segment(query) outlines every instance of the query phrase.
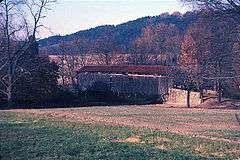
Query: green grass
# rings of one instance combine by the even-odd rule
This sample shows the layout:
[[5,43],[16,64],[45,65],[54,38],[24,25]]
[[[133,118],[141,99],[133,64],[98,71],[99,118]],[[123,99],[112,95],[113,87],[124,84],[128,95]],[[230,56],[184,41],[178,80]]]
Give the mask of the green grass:
[[213,114],[205,113],[188,113],[184,114],[178,114],[179,116],[183,116],[198,117],[208,117],[217,116],[228,117],[229,115],[230,114],[226,114],[214,113],[216,114],[212,113]]
[[[221,141],[214,141],[203,139],[193,138],[162,132],[139,128],[133,128],[122,126],[111,126],[83,124],[79,123],[66,121],[62,119],[33,118],[27,115],[11,113],[9,112],[0,112],[0,155],[2,160],[15,159],[82,159],[109,159],[113,160],[118,159],[181,159],[185,160],[190,159],[236,159],[240,156],[240,152],[235,152],[240,148],[239,144],[226,143]],[[139,137],[139,143],[122,142],[122,143],[114,141],[125,139],[131,137]]]
[[239,140],[240,138],[240,131],[238,130],[209,130],[207,131],[211,134],[208,134],[214,137],[229,139],[234,140]]

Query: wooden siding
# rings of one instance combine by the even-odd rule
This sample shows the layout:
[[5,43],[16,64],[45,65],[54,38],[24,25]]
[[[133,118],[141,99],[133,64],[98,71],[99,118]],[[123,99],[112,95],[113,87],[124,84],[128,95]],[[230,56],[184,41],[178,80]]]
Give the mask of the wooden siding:
[[152,95],[160,95],[168,93],[168,78],[166,77],[157,76],[131,75],[118,74],[100,73],[91,73],[85,72],[87,73],[79,73],[78,76],[78,81],[79,89],[82,91],[88,90],[94,83],[99,82],[106,84],[109,88],[109,90],[110,90],[116,93],[125,94],[131,94]]

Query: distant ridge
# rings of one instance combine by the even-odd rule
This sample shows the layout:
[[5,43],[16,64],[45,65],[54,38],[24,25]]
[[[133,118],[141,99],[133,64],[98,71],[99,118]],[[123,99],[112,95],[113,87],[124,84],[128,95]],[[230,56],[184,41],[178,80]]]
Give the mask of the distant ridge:
[[[99,53],[97,52],[106,53],[110,53],[116,51],[126,53],[130,53],[133,47],[134,43],[140,36],[144,34],[143,31],[146,27],[151,27],[153,28],[159,24],[174,25],[179,32],[183,35],[189,24],[190,24],[197,18],[197,14],[192,12],[188,12],[182,15],[181,13],[177,12],[171,15],[166,13],[158,16],[149,16],[141,18],[127,22],[117,25],[105,25],[85,30],[80,31],[75,33],[63,36],[58,35],[52,36],[44,39],[38,40],[41,48],[47,47],[46,51],[50,52],[49,54],[58,54],[59,47],[59,43],[63,42],[69,45],[74,41],[79,40],[79,44],[82,49],[82,53]],[[76,49],[73,45],[71,49],[74,53]]]

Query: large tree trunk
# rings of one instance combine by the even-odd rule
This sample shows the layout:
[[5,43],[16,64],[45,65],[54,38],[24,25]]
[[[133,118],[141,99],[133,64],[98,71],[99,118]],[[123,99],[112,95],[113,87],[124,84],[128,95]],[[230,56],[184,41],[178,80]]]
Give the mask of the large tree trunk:
[[187,108],[190,108],[190,90],[187,90]]
[[6,0],[4,1],[5,5],[5,11],[6,15],[4,16],[6,16],[5,23],[5,33],[6,43],[7,41],[6,45],[6,49],[8,65],[7,76],[8,80],[7,78],[7,95],[8,107],[11,107],[12,103],[12,91],[13,75],[13,70],[12,55],[10,49],[10,42],[9,25],[9,10],[8,1]]
[[8,65],[10,65],[8,71],[8,82],[7,93],[8,107],[11,107],[12,103],[12,92],[13,92],[12,88],[13,82],[12,76],[13,74],[12,63],[10,60],[10,64]]
[[222,101],[222,86],[221,81],[219,78],[217,81],[217,86],[218,98],[218,102],[221,103]]
[[200,95],[201,103],[203,103],[204,102],[203,97],[203,90],[204,89],[200,88]]
[[7,89],[7,97],[8,107],[9,109],[12,105],[12,89],[11,84]]

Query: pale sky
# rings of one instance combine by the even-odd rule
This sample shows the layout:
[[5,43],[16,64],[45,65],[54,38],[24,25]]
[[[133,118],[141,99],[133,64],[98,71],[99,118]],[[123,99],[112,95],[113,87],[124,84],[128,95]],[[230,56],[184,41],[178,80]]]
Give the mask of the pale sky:
[[115,25],[142,17],[147,16],[152,16],[159,15],[162,13],[167,12],[171,13],[175,11],[179,11],[183,13],[189,9],[177,0],[59,0],[52,8],[53,10],[48,13],[47,18],[43,22],[47,27],[51,28],[52,34],[46,30],[40,32],[39,35],[42,38],[47,37],[51,35],[58,35],[56,34],[64,35],[73,33],[82,30],[91,28],[102,25],[111,24]]

